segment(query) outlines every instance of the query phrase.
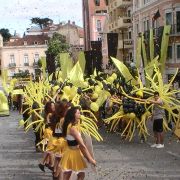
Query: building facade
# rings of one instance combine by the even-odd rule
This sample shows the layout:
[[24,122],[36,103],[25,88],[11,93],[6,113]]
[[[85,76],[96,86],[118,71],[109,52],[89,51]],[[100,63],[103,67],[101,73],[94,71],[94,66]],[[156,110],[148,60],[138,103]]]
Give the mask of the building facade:
[[13,38],[7,43],[3,45],[1,42],[0,51],[0,55],[1,69],[7,69],[8,73],[8,76],[11,77],[16,73],[20,72],[18,71],[23,71],[28,70],[30,74],[32,73],[35,75],[38,68],[38,64],[37,63],[40,58],[46,56],[45,51],[47,50],[47,46],[49,39],[50,38],[46,35],[28,35],[21,38],[15,39]]
[[[162,26],[167,25],[171,25],[171,30],[169,42],[167,58],[166,62],[166,66],[165,79],[168,80],[175,72],[176,68],[180,68],[180,1],[178,0],[160,0],[162,1],[156,0],[134,0],[133,3],[133,26],[134,32],[133,36],[135,41],[136,42],[138,35],[139,32],[144,32],[150,29],[150,28],[157,29]],[[134,43],[134,55],[136,55],[136,43]],[[154,16],[157,14],[159,15],[154,20]]]
[[84,33],[85,49],[86,51],[91,50],[91,41],[101,41],[102,39],[103,28],[108,15],[107,11],[107,7],[108,1],[106,0],[83,0],[83,17]]
[[71,23],[70,19],[68,22],[69,23],[64,24],[60,24],[58,28],[57,27],[56,32],[66,37],[66,41],[70,46],[72,49],[80,51],[78,50],[84,50],[84,32],[83,28],[76,25],[74,21]]
[[117,58],[120,60],[127,61],[131,61],[133,58],[133,28],[132,17],[133,1],[131,0],[109,0],[108,9],[109,16],[108,27],[108,32],[111,33],[118,33],[118,41],[117,54]]

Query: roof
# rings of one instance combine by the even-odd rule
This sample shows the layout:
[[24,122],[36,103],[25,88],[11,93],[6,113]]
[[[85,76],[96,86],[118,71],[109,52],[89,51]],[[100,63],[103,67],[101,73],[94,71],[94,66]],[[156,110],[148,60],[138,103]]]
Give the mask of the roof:
[[28,43],[26,45],[34,45],[36,43],[39,45],[43,45],[45,44],[45,40],[49,40],[50,38],[46,35],[27,35],[22,38],[16,40],[12,42],[8,42],[5,46],[21,46],[25,45],[24,43],[24,42]]

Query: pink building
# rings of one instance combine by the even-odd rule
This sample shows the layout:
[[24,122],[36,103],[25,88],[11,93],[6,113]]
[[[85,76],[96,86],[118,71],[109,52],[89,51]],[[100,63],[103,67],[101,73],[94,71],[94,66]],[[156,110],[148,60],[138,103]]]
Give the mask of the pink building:
[[104,24],[106,20],[107,16],[107,1],[105,0],[83,0],[83,18],[84,30],[85,36],[84,34],[85,44],[85,50],[90,50],[91,48],[91,44],[90,46],[91,41],[101,41]]

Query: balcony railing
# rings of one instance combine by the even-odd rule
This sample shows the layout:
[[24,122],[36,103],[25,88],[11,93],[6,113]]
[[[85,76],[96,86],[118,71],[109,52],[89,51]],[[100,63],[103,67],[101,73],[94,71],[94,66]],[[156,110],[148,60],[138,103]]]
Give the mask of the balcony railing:
[[123,39],[125,40],[120,39],[119,41],[118,39],[118,49],[124,49],[122,48],[126,49],[130,49],[133,48],[133,40],[131,39]]
[[[180,36],[180,24],[173,24],[175,25],[171,25],[170,36]],[[153,28],[153,34],[156,38],[156,35],[158,37],[162,35],[164,26],[161,26],[157,28]],[[144,31],[144,37],[147,38],[149,37],[149,31]]]
[[132,26],[132,21],[130,17],[119,17],[117,21],[117,28],[123,28]]
[[116,29],[127,28],[132,26],[132,22],[131,17],[123,16],[121,17],[120,17],[112,23],[109,24],[109,29],[110,31]]
[[29,66],[29,63],[24,63],[24,66]]
[[16,67],[16,63],[9,63],[9,68],[12,68]]
[[114,10],[115,9],[119,7],[124,7],[122,8],[130,6],[133,4],[133,0],[115,0],[111,3],[110,4],[108,8],[109,12]]
[[115,8],[122,7],[127,7],[133,4],[132,0],[115,0],[114,2],[114,6]]

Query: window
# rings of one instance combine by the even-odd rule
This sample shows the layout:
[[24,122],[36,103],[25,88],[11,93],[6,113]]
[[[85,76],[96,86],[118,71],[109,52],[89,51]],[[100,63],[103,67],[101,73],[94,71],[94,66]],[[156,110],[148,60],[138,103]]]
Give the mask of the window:
[[146,23],[146,30],[149,30],[149,20],[147,20]]
[[139,30],[139,24],[136,24],[136,32],[138,36]]
[[172,13],[170,12],[168,13],[166,13],[166,25],[171,25],[172,23]]
[[39,54],[37,53],[36,53],[34,58],[35,62],[38,62],[39,58]]
[[27,63],[29,63],[28,54],[24,54],[24,64]]
[[35,40],[34,45],[38,45],[38,42],[36,41]]
[[128,39],[132,39],[132,34],[130,30],[128,33]]
[[179,59],[180,61],[180,44],[178,45],[177,46],[177,59]]
[[101,20],[97,20],[97,24],[96,25],[98,33],[99,32],[102,30],[101,27]]
[[48,40],[45,40],[45,44],[48,44]]
[[131,18],[131,10],[128,10],[127,14],[129,18],[130,16]]
[[177,33],[180,33],[180,11],[177,11],[176,14],[176,20],[177,22],[176,21],[177,25]]
[[169,60],[172,59],[172,46],[168,46],[167,56],[167,60],[168,58]]
[[96,6],[100,6],[100,0],[94,0]]
[[10,57],[10,63],[15,63],[15,59],[14,54],[11,54]]
[[102,40],[101,36],[98,36],[97,40],[100,41]]
[[146,32],[146,21],[143,21],[144,32],[145,30]]
[[15,72],[13,69],[11,72],[10,70],[10,75],[11,77],[14,76]]

